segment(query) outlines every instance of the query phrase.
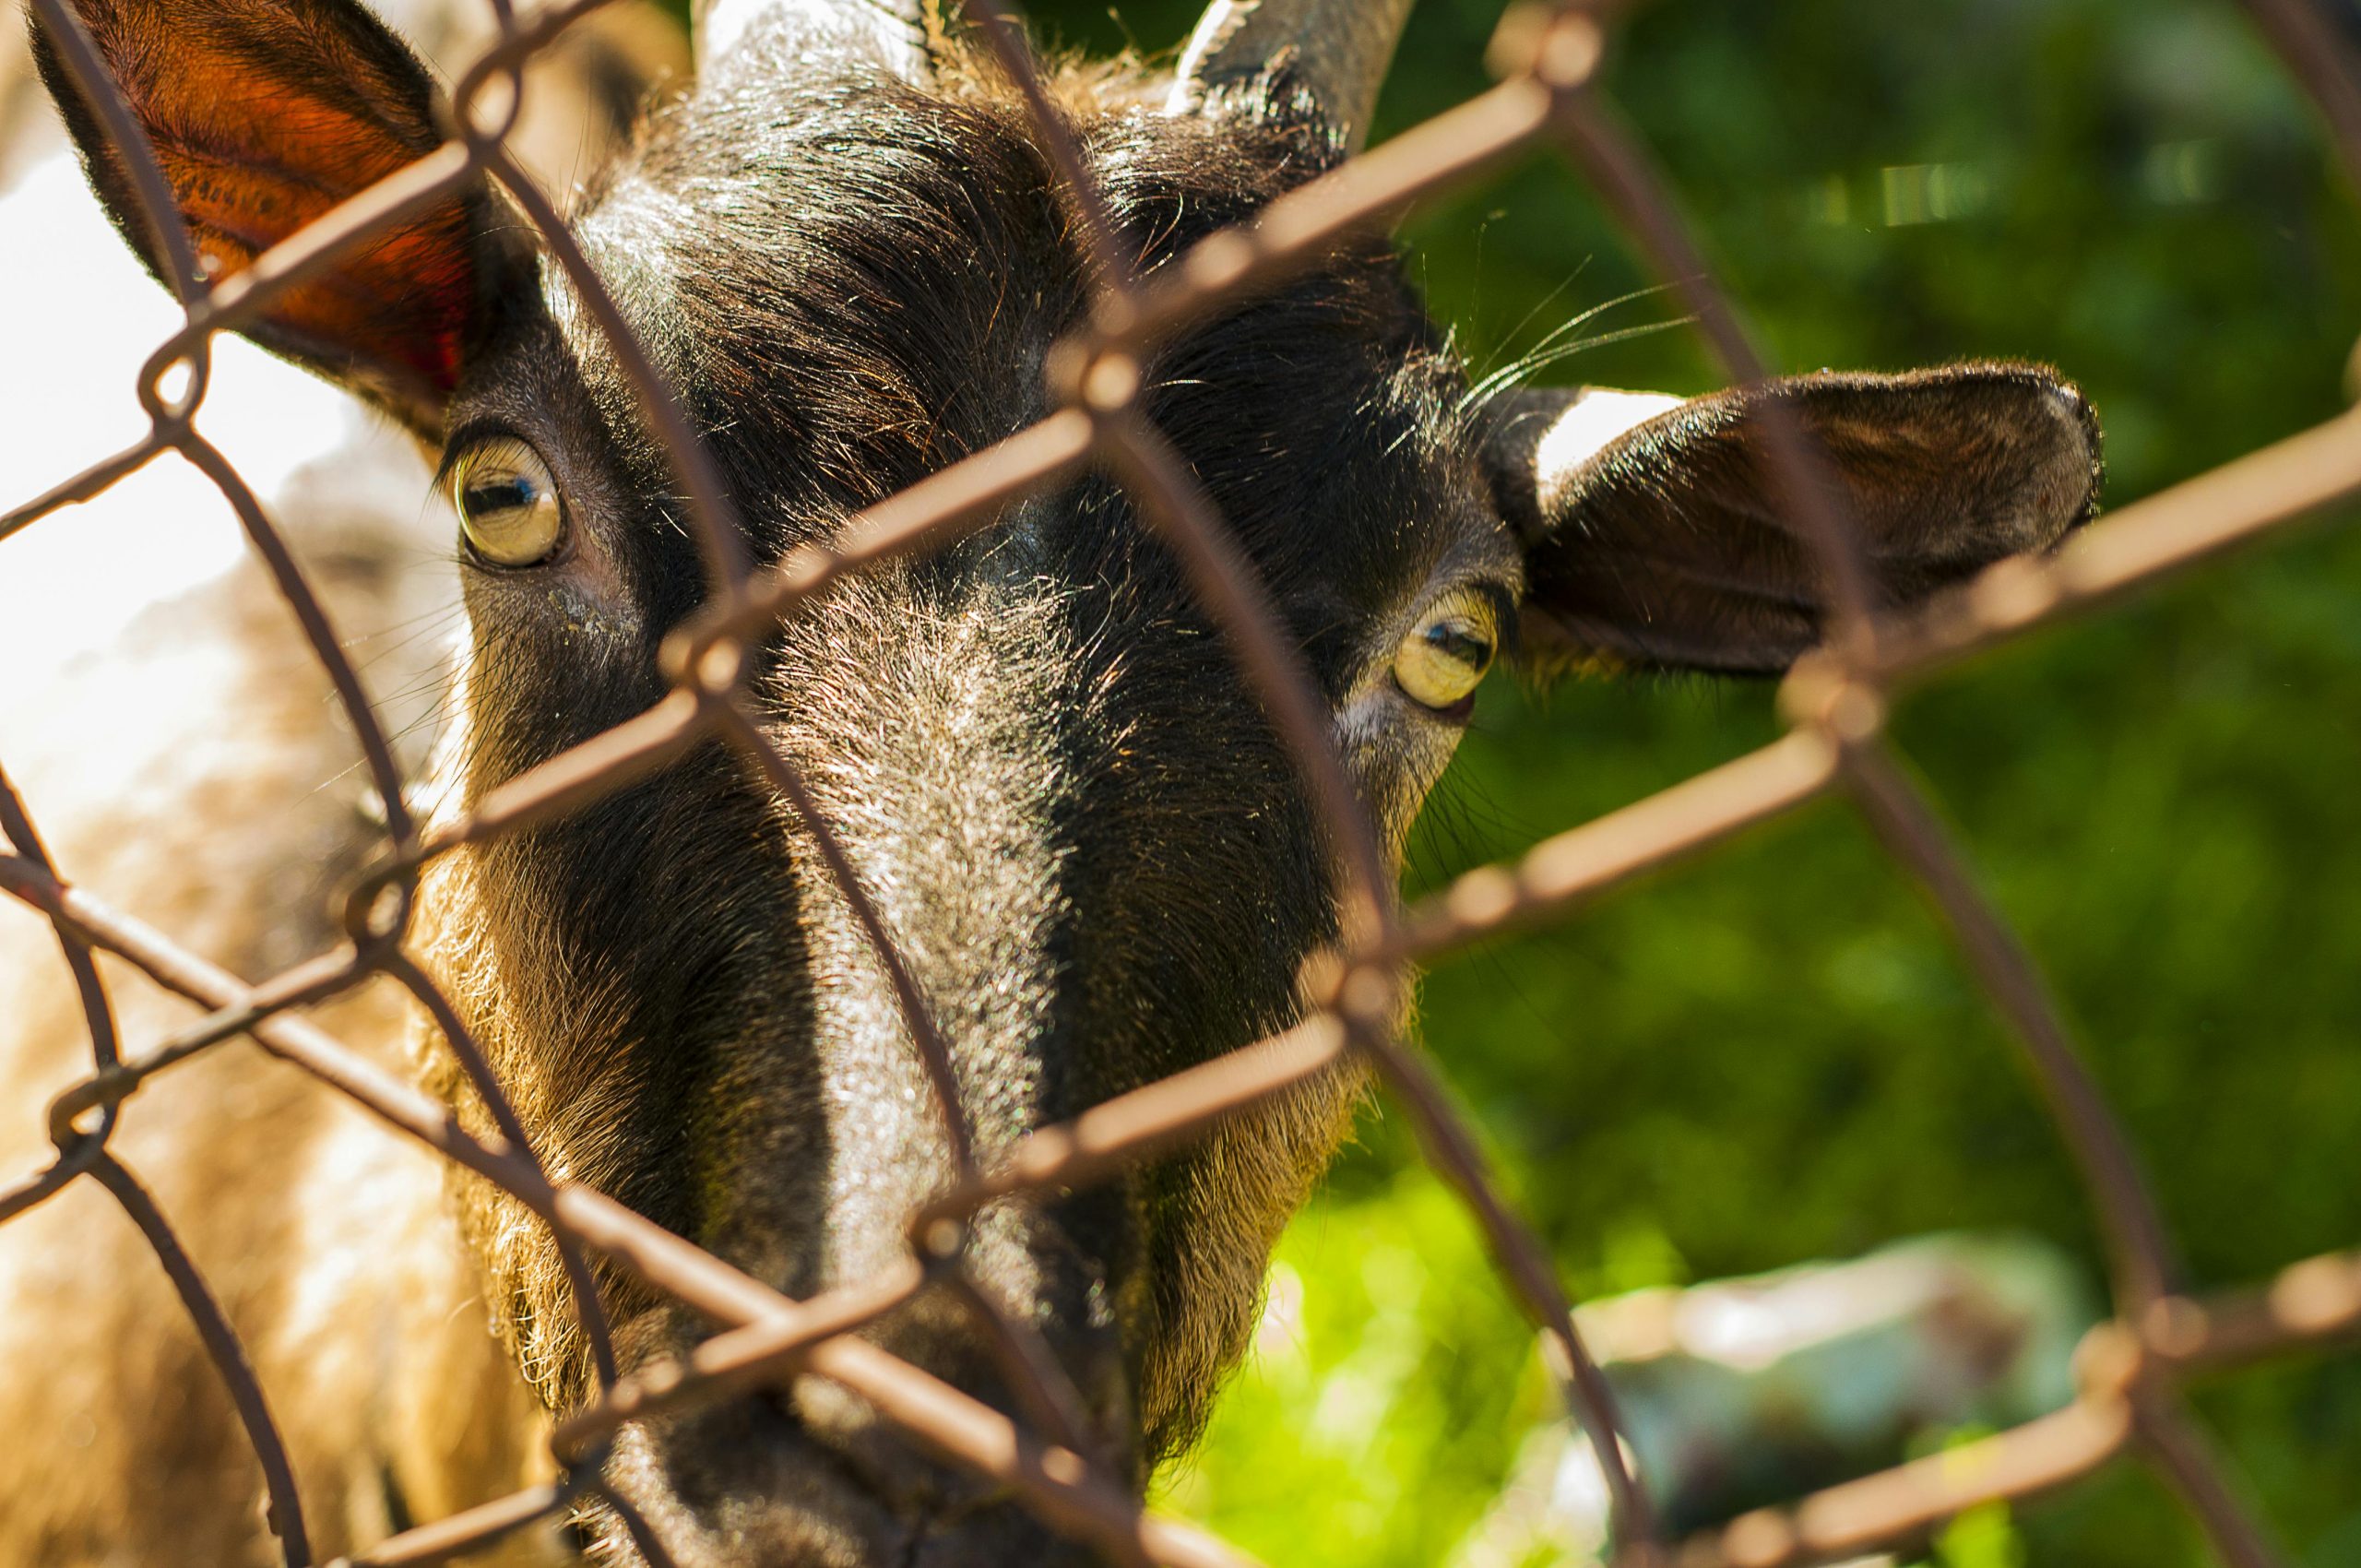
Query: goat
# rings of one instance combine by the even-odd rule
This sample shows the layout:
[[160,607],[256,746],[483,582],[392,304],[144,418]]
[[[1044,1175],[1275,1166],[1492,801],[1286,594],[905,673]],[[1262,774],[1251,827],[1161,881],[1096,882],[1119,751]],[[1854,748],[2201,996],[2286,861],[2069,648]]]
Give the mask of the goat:
[[[949,1046],[979,1152],[1300,1017],[1302,965],[1341,929],[1325,836],[1284,747],[1169,554],[1111,480],[1086,474],[940,552],[847,580],[761,645],[747,680],[766,738],[802,772]],[[1534,390],[1472,407],[1465,374],[1383,243],[1354,238],[1305,275],[1196,326],[1145,363],[1146,403],[1266,582],[1391,856],[1451,755],[1492,664],[1777,671],[1820,639],[1824,610],[1811,555],[1781,522],[1755,402]],[[1053,159],[987,50],[913,0],[716,0],[700,9],[695,87],[658,107],[582,198],[575,232],[682,398],[759,560],[829,536],[852,513],[1040,416],[1051,347],[1085,324],[1092,264],[1062,207]],[[952,1154],[886,972],[825,869],[812,826],[763,774],[713,744],[575,814],[437,861],[420,890],[412,944],[491,1057],[544,1158],[794,1296],[863,1278],[903,1256],[905,1216],[949,1179]],[[706,577],[613,350],[488,184],[433,205],[270,306],[248,335],[362,396],[439,456],[458,517],[467,614],[442,746],[419,795],[446,814],[658,697],[658,644],[698,608]],[[502,1195],[384,1144],[275,1070],[221,1056],[129,1118],[128,1155],[186,1215],[282,1413],[324,1552],[511,1489],[546,1471],[548,1420],[589,1395],[594,1370],[553,1244]],[[1270,1246],[1349,1126],[1361,1085],[1344,1068],[1115,1181],[979,1215],[970,1253],[984,1289],[1040,1334],[1085,1400],[1092,1443],[1136,1486],[1190,1442],[1251,1327]],[[73,1194],[0,1234],[0,1404],[18,1458],[0,1474],[0,1559],[14,1563],[259,1560],[253,1470],[189,1335],[89,1235]],[[440,140],[430,75],[356,0],[74,0],[167,172],[207,269],[220,276]],[[1142,271],[1334,165],[1358,146],[1408,0],[1216,0],[1174,70],[1066,67],[1051,89]],[[1086,1562],[1008,1502],[908,1451],[848,1394],[806,1376],[772,1392],[628,1428],[605,1478],[682,1564]],[[1880,599],[1904,604],[2007,553],[2050,548],[2096,505],[2098,428],[2074,389],[2037,366],[1797,377],[1774,392],[1828,454]],[[190,844],[273,842],[267,862],[94,829],[60,840],[147,909],[255,972],[326,944],[318,894],[358,863],[367,835],[305,783],[335,770],[333,737],[291,731],[276,629],[251,587],[178,756]],[[979,1328],[948,1290],[930,1290],[866,1333],[979,1398],[1013,1405]],[[432,1020],[370,991],[326,1008],[327,1022],[481,1117]],[[160,273],[121,159],[41,41],[42,71],[117,225]],[[626,1369],[688,1350],[705,1325],[618,1276],[603,1278]],[[1,1037],[13,1092],[56,1072],[73,1028],[65,992],[44,978]],[[638,1556],[609,1509],[516,1550]],[[327,572],[352,600],[389,596],[381,558],[356,545]],[[150,677],[195,657],[162,624],[146,633]],[[242,749],[269,727],[271,765],[247,772]]]

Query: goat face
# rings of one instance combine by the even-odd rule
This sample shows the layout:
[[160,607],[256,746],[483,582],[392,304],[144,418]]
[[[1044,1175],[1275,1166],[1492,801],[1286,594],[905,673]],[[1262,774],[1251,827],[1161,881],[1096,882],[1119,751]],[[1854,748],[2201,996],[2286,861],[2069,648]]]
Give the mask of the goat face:
[[[1285,1026],[1299,1014],[1298,968],[1339,926],[1323,832],[1269,724],[1169,556],[1111,481],[1084,476],[936,554],[863,574],[801,609],[753,653],[748,686],[767,738],[807,780],[949,1045],[979,1150]],[[1384,247],[1363,242],[1171,343],[1146,366],[1145,409],[1202,481],[1260,574],[1330,708],[1339,746],[1392,848],[1445,764],[1493,654],[1740,671],[1779,669],[1815,638],[1820,613],[1805,553],[1774,520],[1747,405],[1541,394],[1482,410]],[[682,398],[760,559],[831,538],[853,511],[1040,418],[1050,348],[1086,324],[1088,267],[1037,133],[972,47],[891,6],[774,3],[706,17],[703,78],[593,184],[574,227],[612,299]],[[907,1215],[948,1179],[950,1154],[892,987],[801,814],[749,763],[714,744],[570,817],[437,862],[421,895],[418,937],[550,1160],[794,1295],[864,1277],[901,1255]],[[706,581],[667,461],[591,312],[486,186],[469,185],[280,299],[249,331],[363,393],[439,448],[463,521],[470,634],[444,766],[457,806],[660,697],[657,646],[697,608]],[[1114,1183],[979,1216],[970,1251],[984,1289],[1044,1336],[1089,1404],[1094,1443],[1136,1474],[1185,1442],[1249,1324],[1268,1246],[1343,1132],[1354,1085],[1341,1073]],[[177,0],[167,34],[161,0],[78,0],[80,12],[159,149],[199,250],[221,272],[436,144],[433,89],[421,66],[350,0]],[[785,1394],[632,1429],[613,1475],[681,1562],[1063,1561],[1033,1526],[887,1441],[849,1397],[808,1378]],[[1060,83],[1087,160],[1143,268],[1332,165],[1352,145],[1405,6],[1264,6],[1240,18],[1216,5],[1166,101],[1121,76]],[[1835,458],[1880,588],[1901,600],[2061,535],[2093,503],[2096,434],[2079,398],[2038,370],[1995,366],[1792,383],[1786,396]],[[586,1396],[588,1367],[554,1254],[496,1194],[464,1194],[498,1320],[553,1408]],[[872,1336],[952,1382],[1005,1404],[980,1332],[948,1291],[921,1296]],[[626,1363],[684,1350],[701,1325],[612,1278]],[[94,178],[138,244],[123,163],[68,89],[60,93]],[[429,1070],[468,1100],[432,1036]]]

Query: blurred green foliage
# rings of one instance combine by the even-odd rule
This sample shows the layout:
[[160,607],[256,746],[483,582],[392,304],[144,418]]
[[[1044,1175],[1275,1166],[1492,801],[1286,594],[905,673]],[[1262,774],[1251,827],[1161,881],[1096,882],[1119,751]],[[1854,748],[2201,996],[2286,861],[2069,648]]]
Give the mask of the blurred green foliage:
[[[1982,354],[2048,360],[2082,382],[2108,427],[2113,502],[2139,497],[2331,414],[2361,320],[2361,223],[2312,115],[2230,0],[1660,0],[1631,18],[1607,82],[1673,175],[1713,256],[1782,366],[1892,367]],[[1904,704],[1897,731],[2053,980],[2146,1158],[2199,1281],[2243,1282],[2361,1230],[2361,537],[2327,526],[2273,543],[1954,673]],[[2021,1228],[2096,1260],[2085,1202],[1992,1016],[1913,890],[1844,809],[1827,805],[1608,900],[1561,927],[1456,961],[1425,983],[1425,1034],[1578,1292],[1757,1271],[1945,1227]],[[1526,1337],[1471,1230],[1383,1111],[1284,1244],[1265,1338],[1169,1499],[1279,1563],[1443,1564],[1502,1483],[1528,1426],[1552,1413]],[[1667,681],[1579,683],[1536,695],[1499,679],[1416,841],[1412,882],[1420,887],[1737,754],[1776,732],[1767,687]],[[1576,314],[1654,283],[1564,163],[1543,157],[1430,206],[1404,232],[1413,269],[1479,370],[1508,363]],[[2314,1568],[2361,1564],[2361,1362],[2347,1358],[2248,1372],[2204,1389],[2199,1405],[2297,1556]],[[2207,1560],[2176,1504],[2138,1468],[2122,1467],[2052,1503],[1964,1519],[1928,1549],[1950,1568],[2156,1568]],[[1477,93],[1498,0],[1425,0],[1388,89],[1380,137]],[[1692,333],[1675,329],[1596,347],[1542,377],[1693,392],[1716,384]],[[1197,0],[1040,0],[1030,8],[1053,36],[1095,47],[1170,48]],[[1601,312],[1589,335],[1669,318],[1674,308],[1654,294]]]

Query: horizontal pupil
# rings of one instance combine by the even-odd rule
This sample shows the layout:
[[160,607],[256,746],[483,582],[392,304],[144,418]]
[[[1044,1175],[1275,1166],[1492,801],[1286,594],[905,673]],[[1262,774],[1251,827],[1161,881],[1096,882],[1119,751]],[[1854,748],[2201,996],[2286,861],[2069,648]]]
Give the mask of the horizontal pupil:
[[530,507],[538,496],[538,488],[532,481],[523,476],[468,487],[462,497],[464,508],[472,516],[481,516]]
[[1428,643],[1452,659],[1472,668],[1481,668],[1489,662],[1491,651],[1489,643],[1448,624],[1440,624],[1430,628],[1425,635]]

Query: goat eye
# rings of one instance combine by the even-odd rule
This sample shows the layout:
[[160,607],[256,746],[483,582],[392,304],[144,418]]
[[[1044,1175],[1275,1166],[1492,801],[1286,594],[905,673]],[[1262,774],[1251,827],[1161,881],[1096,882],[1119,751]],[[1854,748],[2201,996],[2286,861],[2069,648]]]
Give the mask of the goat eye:
[[1393,670],[1396,683],[1414,702],[1459,719],[1493,660],[1499,636],[1496,612],[1485,598],[1471,592],[1461,592],[1440,600],[1397,647]]
[[524,567],[543,561],[554,552],[564,534],[564,514],[548,467],[530,446],[511,437],[487,441],[465,453],[452,469],[451,491],[468,542],[476,554],[488,563],[505,567]]

